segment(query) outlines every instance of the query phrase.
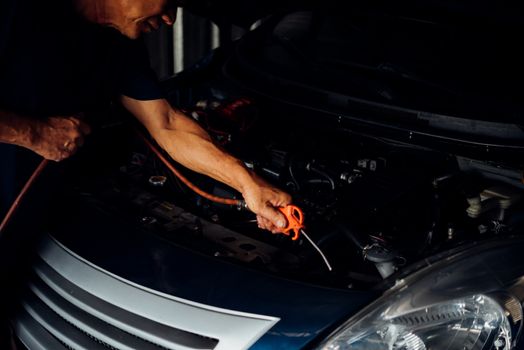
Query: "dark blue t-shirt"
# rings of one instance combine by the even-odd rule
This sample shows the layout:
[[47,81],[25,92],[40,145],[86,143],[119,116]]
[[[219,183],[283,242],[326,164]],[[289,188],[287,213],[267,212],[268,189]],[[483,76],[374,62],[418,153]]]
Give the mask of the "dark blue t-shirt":
[[99,26],[86,21],[73,9],[72,0],[43,1],[39,0],[2,0],[0,14],[0,108],[35,116],[67,114],[96,110],[120,93],[139,99],[152,99],[162,97],[151,69],[145,48],[141,40],[129,40],[113,29]]
[[[0,109],[36,118],[94,112],[104,108],[119,95],[123,95],[142,100],[156,99],[163,97],[150,66],[144,44],[141,40],[129,40],[113,29],[103,27],[87,22],[74,9],[72,0],[0,0]],[[0,202],[9,202],[16,190],[12,184],[15,168],[13,156],[14,148],[0,143]]]

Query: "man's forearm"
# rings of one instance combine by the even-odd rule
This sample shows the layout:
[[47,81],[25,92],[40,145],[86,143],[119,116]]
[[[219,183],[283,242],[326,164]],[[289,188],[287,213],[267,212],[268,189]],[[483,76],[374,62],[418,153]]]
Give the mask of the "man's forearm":
[[29,119],[11,112],[0,110],[0,143],[7,143],[25,147],[30,147],[33,136],[32,133],[31,121]]
[[[253,185],[254,180],[241,161],[236,159],[219,148],[214,144],[208,134],[195,121],[168,105],[166,101],[161,102],[157,101],[146,102],[135,104],[128,100],[123,103],[137,116],[162,148],[177,162],[192,170],[211,177],[228,185],[242,192],[248,187]],[[157,115],[156,119],[150,116]],[[145,106],[146,110],[141,109]]]
[[[195,171],[211,177],[228,185],[243,193],[248,186],[253,186],[253,178],[242,162],[218,148],[209,138],[206,132],[185,132],[183,127],[173,130],[163,129],[150,132],[162,148],[167,151],[174,160]],[[195,123],[183,114],[176,115],[176,124]]]

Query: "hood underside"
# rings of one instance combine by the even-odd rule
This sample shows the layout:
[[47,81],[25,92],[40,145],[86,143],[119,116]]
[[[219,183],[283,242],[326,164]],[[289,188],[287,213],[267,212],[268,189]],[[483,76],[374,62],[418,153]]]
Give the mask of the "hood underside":
[[[516,48],[515,33],[511,27],[496,29],[481,27],[452,26],[433,22],[423,22],[410,18],[403,18],[384,15],[378,16],[360,13],[351,15],[329,12],[302,11],[286,15],[268,24],[243,42],[237,51],[237,61],[238,76],[259,72],[266,84],[283,85],[287,82],[303,87],[304,94],[297,88],[282,95],[310,99],[305,92],[327,99],[336,95],[339,103],[350,105],[352,101],[367,101],[374,104],[403,110],[407,113],[421,113],[454,116],[470,119],[520,124],[524,111],[524,102],[523,90],[515,88],[524,76],[520,63],[523,58]],[[254,83],[264,85],[263,79]]]

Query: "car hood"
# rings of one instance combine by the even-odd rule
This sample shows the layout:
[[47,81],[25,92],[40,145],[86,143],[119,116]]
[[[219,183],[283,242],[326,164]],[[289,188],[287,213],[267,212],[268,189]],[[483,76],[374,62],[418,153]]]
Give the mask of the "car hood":
[[247,1],[235,0],[218,1],[214,0],[178,0],[179,5],[194,13],[211,19],[219,23],[227,22],[247,28],[256,21],[270,15],[274,15],[287,11],[310,9],[315,11],[328,10],[333,10],[341,12],[347,15],[353,12],[365,10],[380,14],[390,14],[414,18],[421,20],[452,21],[461,21],[465,18],[479,20],[491,24],[495,23],[499,24],[520,23],[524,12],[518,1],[497,1],[493,0],[480,3],[476,1],[468,1],[434,0],[421,2],[414,0],[403,0],[392,3],[388,1],[380,0],[361,2],[352,2],[333,0],[326,0],[321,2],[310,0],[251,0]]
[[524,77],[524,70],[520,64],[524,57],[516,47],[516,24],[491,22],[491,26],[471,18],[463,23],[457,23],[403,16],[373,9],[360,9],[350,14],[330,9],[297,11],[269,19],[261,27],[245,36],[223,70],[228,77],[248,89],[284,102],[334,114],[393,127],[408,127],[415,131],[428,132],[439,130],[449,138],[474,135],[469,141],[485,145],[504,144],[521,148],[524,144],[523,120],[524,116],[524,90],[515,88]]
[[229,262],[217,260],[168,242],[160,237],[146,233],[133,224],[116,219],[112,214],[85,205],[75,209],[76,214],[68,215],[51,232],[53,239],[73,254],[108,273],[145,288],[209,307],[276,318],[278,322],[250,349],[297,349],[324,335],[380,295],[379,291],[351,291],[310,285],[270,275]]

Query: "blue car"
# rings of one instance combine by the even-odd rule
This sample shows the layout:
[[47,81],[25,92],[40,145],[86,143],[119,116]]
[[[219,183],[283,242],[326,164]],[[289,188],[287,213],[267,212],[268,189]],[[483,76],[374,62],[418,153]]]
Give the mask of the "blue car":
[[[304,215],[304,235],[273,234],[259,229],[253,214],[230,205],[214,203],[189,189],[155,154],[156,146],[142,142],[143,131],[116,105],[103,116],[93,116],[96,132],[76,158],[46,169],[9,231],[37,242],[27,253],[26,268],[18,273],[19,282],[10,322],[21,349],[155,349],[276,350],[281,349],[364,350],[523,350],[522,334],[524,290],[524,140],[521,37],[522,21],[509,7],[467,9],[434,1],[426,7],[352,4],[349,12],[336,6],[283,12],[269,17],[231,46],[219,48],[195,66],[163,82],[170,101],[198,121],[220,145],[269,182],[289,192]],[[239,199],[239,192],[174,164],[190,182],[214,196]],[[32,210],[46,215],[37,224],[28,219]],[[40,207],[36,198],[47,199]]]

